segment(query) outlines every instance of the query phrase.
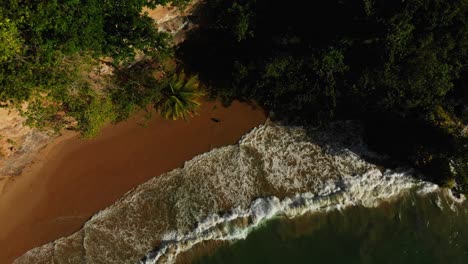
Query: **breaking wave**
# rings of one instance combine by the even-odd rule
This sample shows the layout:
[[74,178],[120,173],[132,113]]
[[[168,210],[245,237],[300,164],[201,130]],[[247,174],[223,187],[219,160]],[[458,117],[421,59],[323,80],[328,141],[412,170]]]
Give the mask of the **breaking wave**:
[[358,177],[345,177],[340,183],[332,182],[324,189],[322,193],[316,194],[309,192],[295,195],[281,200],[276,197],[260,198],[253,201],[248,209],[236,208],[227,214],[223,215],[214,214],[198,224],[194,230],[187,234],[182,234],[176,231],[166,234],[163,238],[162,246],[149,254],[141,263],[175,263],[177,256],[181,253],[191,249],[195,245],[201,242],[211,240],[230,240],[245,239],[250,232],[257,226],[267,220],[279,215],[293,218],[307,213],[327,211],[337,209],[342,209],[348,206],[359,205],[367,207],[375,207],[382,201],[387,201],[411,189],[416,189],[421,193],[428,193],[436,190],[435,186],[428,183],[415,181],[406,174],[388,171],[382,174],[379,170],[374,169]]
[[97,214],[78,233],[32,250],[14,262],[17,263],[133,263],[174,263],[179,253],[186,251],[198,243],[207,240],[233,240],[245,238],[252,229],[267,220],[279,215],[292,218],[306,213],[340,209],[354,205],[372,207],[409,191],[416,191],[421,194],[441,191],[437,186],[411,177],[411,171],[381,171],[374,165],[361,158],[376,156],[365,148],[361,138],[361,127],[349,122],[333,124],[328,130],[308,130],[298,127],[287,127],[271,124],[259,126],[242,138],[238,145],[223,147],[198,156],[185,163],[184,167],[154,178],[131,191],[113,205]]

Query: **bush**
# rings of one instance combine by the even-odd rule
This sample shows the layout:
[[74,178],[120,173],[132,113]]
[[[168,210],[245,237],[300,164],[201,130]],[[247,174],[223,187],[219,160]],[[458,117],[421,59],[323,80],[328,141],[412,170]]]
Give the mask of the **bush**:
[[84,113],[77,116],[77,119],[79,123],[79,128],[82,132],[85,138],[90,138],[94,137],[99,134],[103,126],[107,124],[116,120],[117,116],[115,112],[115,107],[109,98],[105,98],[93,97],[92,101],[89,103],[89,107],[85,109]]

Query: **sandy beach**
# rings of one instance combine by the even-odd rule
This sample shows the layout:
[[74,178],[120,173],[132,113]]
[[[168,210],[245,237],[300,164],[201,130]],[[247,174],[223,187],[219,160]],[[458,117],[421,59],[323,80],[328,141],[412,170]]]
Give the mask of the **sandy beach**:
[[73,132],[68,131],[39,153],[32,164],[26,168],[22,174],[7,181],[0,196],[0,263],[10,263],[16,258],[32,248],[71,234],[78,230],[92,215],[110,205],[131,189],[151,178],[181,166],[186,161],[197,155],[208,151],[213,148],[236,143],[243,134],[265,121],[265,114],[261,109],[235,101],[229,108],[223,108],[219,102],[204,102],[199,115],[187,121],[173,121],[161,119],[156,113],[151,120],[146,121],[141,113],[124,122],[106,127],[97,138],[90,140],[82,140]]

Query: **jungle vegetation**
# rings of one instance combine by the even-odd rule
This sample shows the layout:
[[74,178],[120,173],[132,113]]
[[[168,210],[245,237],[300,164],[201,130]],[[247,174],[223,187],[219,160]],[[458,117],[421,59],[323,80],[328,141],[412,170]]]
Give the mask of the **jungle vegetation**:
[[354,119],[363,122],[368,144],[375,150],[390,156],[393,160],[419,169],[438,183],[452,186],[463,192],[468,192],[468,146],[465,128],[468,121],[468,0],[399,0],[395,1],[363,0],[274,1],[266,0],[207,0],[203,11],[202,26],[179,48],[178,55],[188,64],[188,68],[200,74],[201,80],[209,84],[212,95],[222,97],[227,104],[234,99],[256,100],[274,114],[276,119],[286,123],[317,126],[341,119]]
[[[145,54],[145,60],[150,60],[153,67],[145,68],[145,72],[139,74],[148,77],[153,72],[161,69],[162,62],[169,59],[173,52],[170,46],[170,36],[157,30],[153,20],[141,11],[146,7],[152,8],[159,4],[166,4],[170,2],[181,5],[186,4],[189,0],[53,0],[49,1],[33,0],[6,0],[1,2],[0,15],[0,100],[5,105],[21,105],[24,101],[28,101],[28,110],[24,111],[28,124],[38,127],[59,129],[66,125],[69,116],[78,121],[78,129],[82,131],[85,137],[92,137],[98,133],[102,125],[112,121],[121,120],[146,102],[155,99],[154,95],[163,88],[164,78],[154,79],[152,85],[145,88],[152,91],[140,91],[134,85],[134,78],[123,81],[124,71],[134,65],[135,57],[139,54]],[[109,65],[117,74],[110,76],[100,76],[99,62]],[[134,89],[133,96],[129,94],[129,89]],[[94,71],[94,78],[88,75]],[[119,93],[122,89],[128,93]],[[148,65],[144,60],[143,64]]]
[[[272,117],[284,123],[311,126],[325,126],[334,120],[353,119],[364,123],[366,139],[371,148],[388,156],[399,163],[417,168],[434,181],[468,193],[468,143],[466,128],[468,121],[468,0],[319,0],[315,1],[233,0],[205,0],[196,18],[200,25],[175,52],[168,34],[158,31],[151,19],[142,12],[142,8],[169,3],[184,5],[190,0],[3,0],[0,12],[0,105],[18,105],[28,101],[27,122],[33,126],[60,130],[71,119],[78,121],[76,126],[87,138],[96,135],[103,124],[125,119],[136,110],[153,104],[166,118],[187,118],[197,106],[199,78],[212,96],[221,98],[226,104],[235,99],[256,101],[271,113]],[[88,75],[100,64],[109,66],[115,74],[105,77],[97,70],[93,78]],[[173,62],[174,54],[188,74],[180,74]],[[135,56],[145,54],[144,59],[134,64]]]

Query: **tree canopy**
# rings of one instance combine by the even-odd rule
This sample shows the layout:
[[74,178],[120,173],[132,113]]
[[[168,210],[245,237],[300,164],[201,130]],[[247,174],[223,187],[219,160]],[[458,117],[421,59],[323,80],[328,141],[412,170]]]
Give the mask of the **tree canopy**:
[[1,101],[12,100],[23,100],[28,98],[32,92],[42,88],[47,90],[56,89],[60,82],[60,68],[65,57],[85,53],[95,58],[104,57],[112,57],[116,64],[133,60],[137,50],[144,52],[149,55],[169,53],[168,36],[157,31],[152,20],[141,11],[144,6],[154,7],[158,3],[166,4],[166,0],[156,0],[152,1],[140,0],[55,0],[48,1],[32,0],[25,1],[19,0],[4,0],[0,12],[0,49],[1,53],[0,62],[0,97]]
[[[126,117],[134,110],[155,98],[159,83],[154,80],[151,87],[138,99],[125,97],[130,93],[137,94],[137,91],[130,91],[125,88],[119,89],[119,85],[138,89],[120,80],[123,70],[134,61],[137,53],[144,54],[156,61],[160,60],[172,54],[169,35],[158,31],[154,21],[143,12],[144,7],[154,8],[158,4],[166,4],[170,3],[181,5],[189,0],[52,0],[48,1],[34,0],[6,0],[1,3],[0,16],[0,101],[15,105],[28,101],[28,109],[23,113],[27,118],[27,123],[35,127],[60,129],[72,117],[78,122],[77,127],[87,138],[96,135],[104,124]],[[89,76],[95,72],[95,79],[99,79],[98,64],[102,59],[113,66],[118,74],[110,79],[106,85],[95,85]],[[117,96],[117,91],[126,91]],[[135,77],[139,75],[134,72]]]
[[[437,171],[432,165],[443,159],[443,168],[448,168],[451,161],[456,159],[457,154],[468,150],[460,131],[466,106],[468,47],[468,0],[402,0],[394,1],[372,0],[341,0],[295,1],[286,2],[263,0],[207,0],[204,12],[208,26],[203,27],[184,43],[178,53],[194,70],[200,73],[200,78],[211,85],[212,94],[223,97],[227,102],[234,98],[255,99],[274,113],[275,117],[283,121],[308,125],[325,124],[330,120],[343,119],[357,119],[365,121],[370,137],[390,138],[389,145],[376,147],[414,166],[433,172],[441,178],[454,174]],[[396,139],[390,132],[404,128],[408,133],[398,133],[404,139]],[[376,129],[377,124],[387,123],[392,129]]]

